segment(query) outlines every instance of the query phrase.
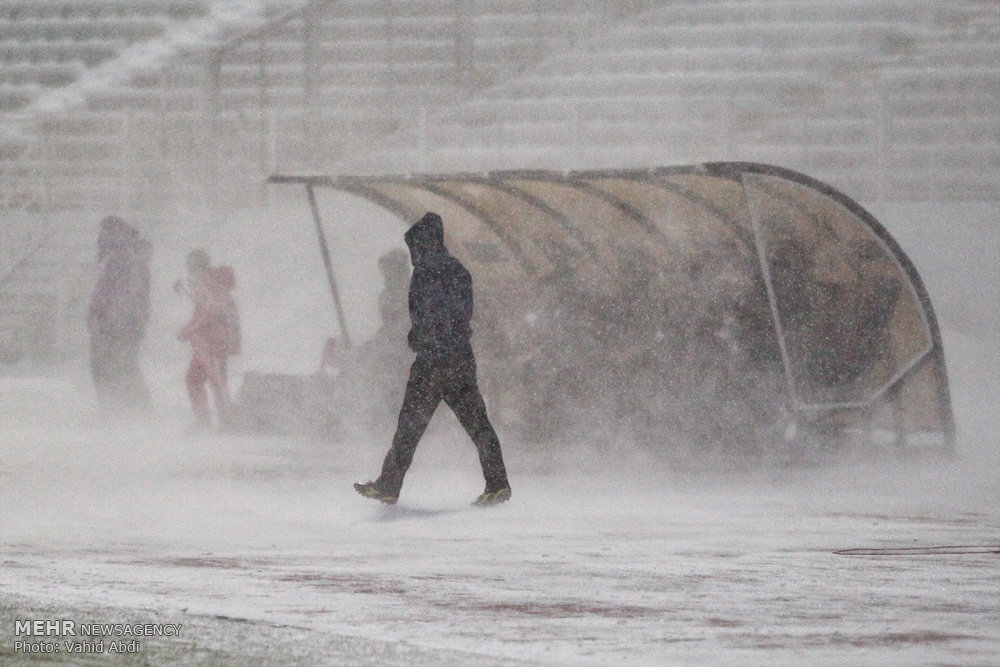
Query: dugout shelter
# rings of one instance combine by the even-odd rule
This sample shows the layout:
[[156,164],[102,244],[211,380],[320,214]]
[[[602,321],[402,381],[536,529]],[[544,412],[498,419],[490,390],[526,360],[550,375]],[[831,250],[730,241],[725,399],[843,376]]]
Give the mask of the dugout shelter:
[[856,440],[905,450],[954,448],[954,425],[941,339],[930,299],[913,264],[879,222],[848,196],[801,173],[764,164],[727,162],[651,169],[580,171],[509,171],[480,174],[381,176],[271,176],[270,183],[306,186],[336,301],[336,292],[314,189],[332,188],[364,198],[395,213],[405,227],[431,210],[444,217],[447,247],[472,271],[476,286],[477,311],[475,347],[512,422],[541,439],[600,424],[629,429],[651,447],[757,452],[808,440],[825,448]]

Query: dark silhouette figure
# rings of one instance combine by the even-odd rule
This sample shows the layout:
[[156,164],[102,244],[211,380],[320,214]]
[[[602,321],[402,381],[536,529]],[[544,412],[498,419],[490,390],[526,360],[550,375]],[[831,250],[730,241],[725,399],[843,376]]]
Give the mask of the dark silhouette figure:
[[138,352],[149,318],[150,273],[149,268],[150,246],[135,229],[117,217],[110,216],[101,221],[98,239],[98,278],[89,304],[87,325],[90,336],[90,356],[92,377],[101,407],[110,410],[146,407],[149,401],[149,392],[138,363]]
[[407,292],[410,275],[409,264],[407,253],[400,249],[394,249],[379,257],[378,265],[383,278],[383,288],[378,299],[378,309],[381,321],[380,331],[394,332],[398,330],[405,331],[407,316]]
[[442,399],[453,411],[477,448],[486,486],[475,504],[490,505],[509,500],[510,491],[498,437],[489,420],[476,378],[476,363],[470,341],[473,310],[472,280],[468,270],[445,248],[443,222],[436,213],[428,213],[405,233],[405,238],[414,268],[410,283],[408,304],[411,322],[407,343],[417,356],[412,365],[392,445],[384,461],[381,474],[376,481],[354,486],[362,495],[390,504],[395,503],[418,443]]
[[361,390],[368,394],[369,400],[365,401],[364,422],[370,432],[387,437],[391,436],[396,425],[396,414],[403,396],[403,387],[400,381],[411,364],[412,358],[403,343],[409,330],[408,293],[410,278],[410,260],[407,252],[402,249],[394,249],[379,257],[378,264],[383,280],[383,288],[378,297],[378,308],[381,324],[372,339],[363,346],[357,360],[363,380],[357,384],[368,387]]

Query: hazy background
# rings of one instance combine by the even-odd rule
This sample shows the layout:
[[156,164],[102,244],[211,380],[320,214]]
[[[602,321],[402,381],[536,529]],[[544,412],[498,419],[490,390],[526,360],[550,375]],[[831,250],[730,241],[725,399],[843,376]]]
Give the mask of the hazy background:
[[[0,371],[0,606],[7,617],[62,615],[82,620],[179,618],[192,628],[181,644],[149,646],[163,664],[213,655],[223,662],[392,664],[591,663],[769,663],[991,664],[1000,648],[996,555],[846,561],[831,552],[843,548],[997,544],[1000,539],[1000,238],[997,39],[1000,5],[995,2],[635,2],[566,2],[492,10],[477,3],[423,3],[387,18],[384,3],[346,2],[325,16],[322,65],[303,63],[301,18],[264,41],[226,42],[307,5],[297,2],[200,2],[152,24],[146,38],[103,38],[89,19],[64,18],[113,48],[101,62],[72,64],[67,85],[0,82],[4,198],[27,191],[34,205],[8,205],[2,225],[3,272],[41,245],[0,295],[3,335],[34,344]],[[639,167],[741,159],[778,163],[826,180],[868,208],[894,236],[924,278],[941,326],[958,431],[955,459],[900,459],[878,448],[849,452],[822,465],[683,472],[618,438],[545,452],[501,432],[515,497],[496,512],[472,514],[464,508],[482,489],[474,450],[444,409],[422,443],[398,508],[386,509],[356,497],[350,484],[376,476],[388,438],[351,432],[341,439],[214,433],[191,437],[184,379],[189,350],[174,336],[190,315],[190,303],[172,290],[190,248],[203,247],[236,272],[245,348],[229,369],[234,393],[247,371],[304,374],[317,369],[323,340],[339,333],[308,206],[300,188],[263,185],[277,171],[343,174],[538,168]],[[153,241],[153,317],[140,359],[157,408],[147,416],[110,417],[98,411],[89,375],[83,315],[93,282],[97,224],[108,213],[121,213]],[[378,256],[401,244],[405,224],[381,208],[344,194],[318,192],[351,336],[361,342],[377,328]],[[3,43],[37,42],[53,16],[12,15],[2,14]],[[205,46],[230,44],[214,116],[204,60]],[[132,30],[146,14],[108,18],[111,30]],[[0,623],[0,658],[9,658],[12,636]],[[268,85],[261,85],[256,53],[264,52]],[[39,12],[52,3],[18,3]]]

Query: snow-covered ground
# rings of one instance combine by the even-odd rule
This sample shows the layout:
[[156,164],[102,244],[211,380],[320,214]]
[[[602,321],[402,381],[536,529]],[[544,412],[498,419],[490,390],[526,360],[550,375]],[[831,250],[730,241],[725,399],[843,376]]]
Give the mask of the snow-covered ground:
[[[53,658],[14,652],[18,640],[59,644],[62,664],[366,664],[881,664],[1000,664],[1000,428],[995,248],[990,206],[960,213],[963,225],[940,222],[955,211],[926,206],[875,209],[923,273],[941,318],[959,434],[958,457],[947,460],[902,460],[872,452],[847,454],[836,465],[683,474],[619,446],[562,458],[504,439],[515,497],[506,505],[484,511],[468,506],[482,487],[474,450],[458,429],[435,428],[421,445],[398,506],[388,508],[358,497],[350,484],[376,475],[387,441],[324,443],[301,439],[218,434],[187,438],[183,376],[186,351],[169,336],[189,308],[168,290],[191,239],[160,249],[154,265],[159,334],[147,345],[144,364],[158,410],[154,417],[116,421],[96,413],[84,359],[57,369],[8,369],[0,378],[0,664],[28,664]],[[307,372],[315,366],[320,338],[333,322],[306,211],[292,211],[277,225],[223,229],[210,247],[220,259],[236,264],[249,343],[235,374],[270,360],[280,370]],[[373,309],[374,258],[394,243],[399,230],[367,208],[325,199],[351,321],[364,335],[363,311]],[[174,623],[183,626],[178,637],[140,637],[141,656],[105,653],[70,656],[65,651],[79,636],[25,637],[16,622],[29,619],[101,623]],[[842,555],[848,549],[928,549],[961,546],[960,553]]]
[[[509,504],[483,511],[469,506],[481,486],[473,447],[445,428],[422,444],[398,506],[384,507],[356,496],[350,483],[375,475],[385,443],[332,444],[234,435],[185,436],[183,403],[167,404],[156,418],[111,423],[91,410],[85,369],[74,366],[55,376],[0,377],[0,531],[0,663],[32,664],[27,655],[14,652],[15,640],[60,643],[63,664],[99,664],[136,658],[106,654],[70,657],[61,642],[80,638],[15,636],[17,619],[62,619],[82,623],[180,623],[179,637],[138,637],[149,664],[806,664],[996,664],[1000,658],[1000,474],[996,401],[1000,352],[994,340],[946,328],[945,333],[960,431],[958,459],[901,461],[886,457],[855,457],[833,466],[683,476],[616,451],[574,467],[541,469],[521,444],[506,442],[515,496]],[[992,547],[992,553],[843,556],[837,550],[926,547]],[[151,378],[181,393],[180,370]]]
[[[374,477],[388,442],[316,442],[303,439],[220,434],[188,437],[183,381],[185,349],[172,338],[190,305],[170,290],[189,248],[206,244],[216,260],[236,266],[246,337],[246,352],[232,370],[312,371],[334,322],[308,213],[299,196],[248,225],[233,222],[206,241],[199,226],[163,229],[154,240],[154,322],[143,360],[159,412],[146,419],[112,420],[95,412],[84,359],[56,369],[19,368],[0,371],[0,664],[469,665],[515,664],[1000,665],[1000,304],[1000,229],[995,204],[876,204],[871,210],[900,241],[925,279],[941,320],[959,434],[957,458],[906,460],[871,452],[847,454],[836,464],[685,474],[621,447],[542,458],[524,443],[503,439],[514,491],[511,503],[484,511],[468,505],[482,489],[474,450],[456,429],[438,429],[421,445],[398,506],[386,508],[356,496],[350,483]],[[354,335],[371,334],[379,252],[401,244],[399,222],[373,206],[320,195]],[[36,100],[35,111],[71,106],[83,93],[112,85],[137,66],[152,66],[192,43],[212,38],[221,18],[240,24],[261,2],[226,0],[198,25],[178,26],[161,40],[136,47],[66,90]],[[17,624],[28,619],[85,623],[180,624],[179,634],[140,638],[140,655],[68,654],[66,646],[90,638],[70,635],[28,637]],[[61,654],[29,654],[16,648],[19,641],[58,646]]]

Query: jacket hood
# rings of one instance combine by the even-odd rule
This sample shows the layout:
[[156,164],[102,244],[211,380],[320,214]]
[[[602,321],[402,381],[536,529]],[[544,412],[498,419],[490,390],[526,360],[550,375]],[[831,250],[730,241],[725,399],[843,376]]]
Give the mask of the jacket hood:
[[405,233],[404,239],[412,254],[417,257],[445,251],[443,221],[439,215],[429,211]]
[[208,268],[205,272],[203,279],[208,287],[213,291],[218,292],[228,292],[234,289],[235,285],[235,278],[233,269],[229,266],[218,266]]
[[98,253],[99,259],[103,259],[112,254],[132,251],[140,245],[141,238],[135,229],[116,216],[109,216],[101,221],[98,239]]

